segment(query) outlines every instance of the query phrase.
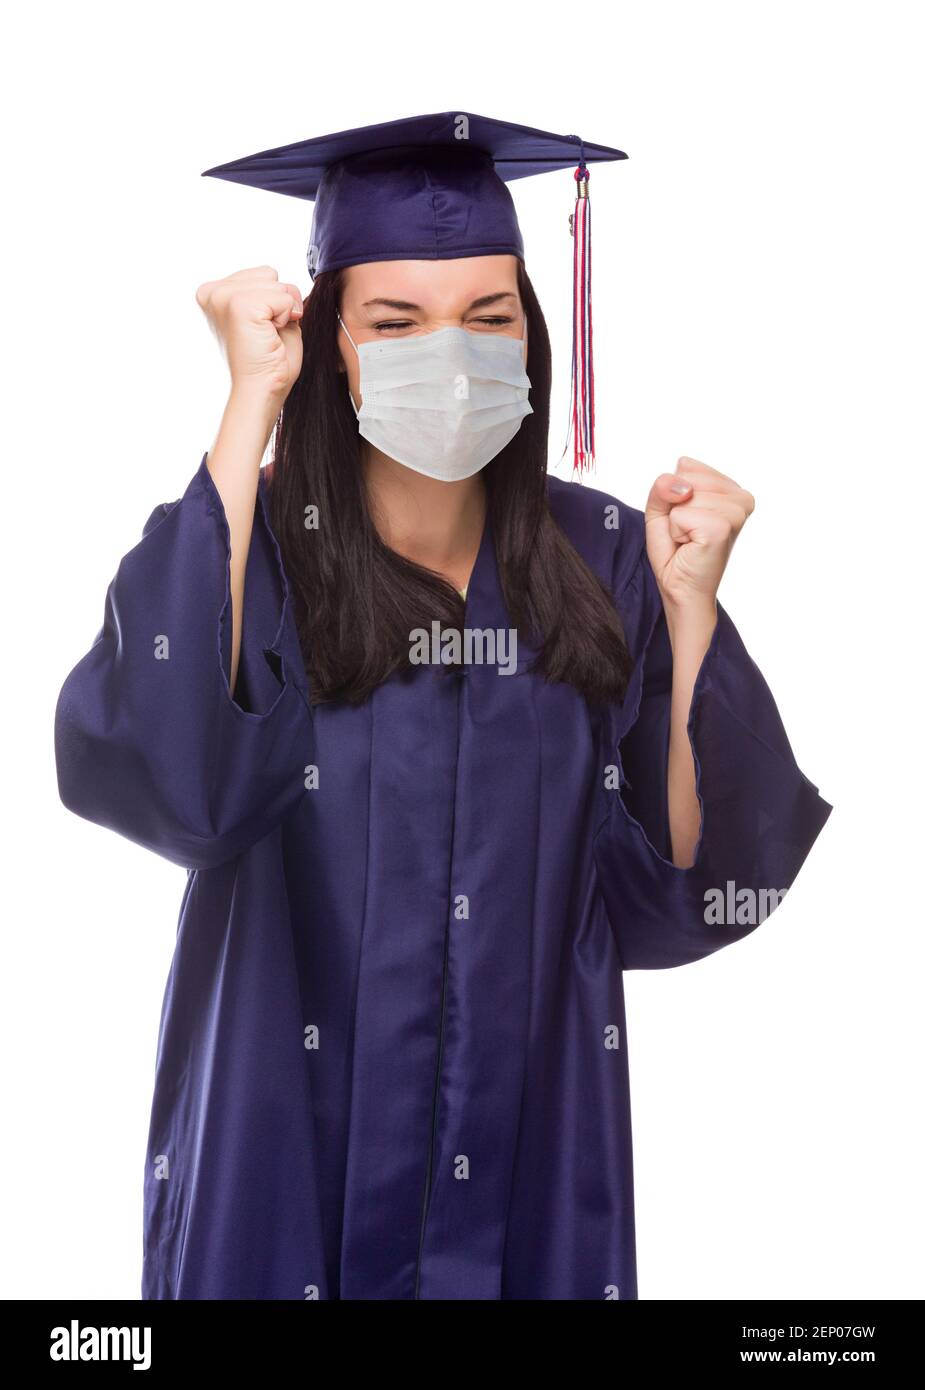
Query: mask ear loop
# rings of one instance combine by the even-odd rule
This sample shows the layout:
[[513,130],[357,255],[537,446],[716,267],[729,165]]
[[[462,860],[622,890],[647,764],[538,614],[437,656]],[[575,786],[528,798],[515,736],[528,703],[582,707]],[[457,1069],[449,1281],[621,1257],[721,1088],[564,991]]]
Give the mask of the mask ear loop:
[[[357,346],[349,332],[342,318],[338,311],[337,317],[344,331],[355,351],[359,361],[359,355]],[[353,397],[348,385],[348,395],[356,417],[359,418],[359,414]]]

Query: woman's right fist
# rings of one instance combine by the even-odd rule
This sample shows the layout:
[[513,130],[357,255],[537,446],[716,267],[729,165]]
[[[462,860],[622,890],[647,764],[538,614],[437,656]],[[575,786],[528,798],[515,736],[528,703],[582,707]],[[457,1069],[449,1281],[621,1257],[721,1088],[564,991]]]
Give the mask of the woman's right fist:
[[206,282],[196,290],[196,299],[218,339],[229,366],[233,388],[257,389],[282,403],[299,375],[302,359],[301,325],[303,302],[298,286],[279,282],[277,272],[267,265],[238,271],[222,279]]

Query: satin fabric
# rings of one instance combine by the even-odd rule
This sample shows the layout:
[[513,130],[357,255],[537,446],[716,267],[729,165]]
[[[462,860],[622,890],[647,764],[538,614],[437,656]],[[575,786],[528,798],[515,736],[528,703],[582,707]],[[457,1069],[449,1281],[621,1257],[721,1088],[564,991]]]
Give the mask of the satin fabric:
[[[55,714],[59,793],[69,808],[186,868],[174,958],[164,996],[144,1184],[143,1299],[593,1300],[637,1298],[629,1076],[622,975],[628,969],[671,967],[701,958],[755,930],[755,922],[707,925],[703,895],[712,888],[788,890],[832,808],[797,766],[771,693],[724,608],[695,685],[690,722],[704,820],[695,865],[682,871],[670,862],[666,799],[672,656],[659,594],[645,551],[643,513],[619,503],[619,528],[603,524],[613,497],[550,477],[549,500],[560,526],[614,594],[637,663],[626,700],[595,715],[570,685],[546,683],[527,669],[534,652],[520,640],[516,675],[473,664],[456,675],[427,665],[387,680],[362,707],[311,706],[279,549],[269,522],[262,475],[247,568],[240,679],[230,698],[230,533],[205,455],[181,499],[157,508],[109,586],[102,631],[65,680]],[[509,627],[488,522],[467,592],[467,627]],[[168,659],[155,659],[155,639],[168,638]]]
[[202,171],[204,175],[314,202],[307,266],[312,279],[322,272],[361,263],[398,259],[437,259],[509,254],[524,258],[523,239],[508,182],[552,171],[574,171],[577,165],[627,159],[625,152],[571,135],[562,135],[471,113],[447,112],[426,114],[327,134],[263,151]]

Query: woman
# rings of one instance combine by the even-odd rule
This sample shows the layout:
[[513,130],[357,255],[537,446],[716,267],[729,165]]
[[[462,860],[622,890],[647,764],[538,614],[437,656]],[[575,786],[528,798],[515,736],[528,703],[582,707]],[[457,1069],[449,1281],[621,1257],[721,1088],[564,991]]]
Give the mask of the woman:
[[[143,1298],[636,1299],[630,1108],[621,971],[690,962],[748,934],[787,891],[831,809],[797,767],[770,692],[715,595],[732,546],[754,502],[733,480],[691,458],[655,480],[644,511],[546,473],[550,363],[547,329],[516,244],[488,254],[468,223],[447,256],[400,251],[362,260],[344,242],[325,240],[308,301],[265,266],[201,285],[197,296],[227,355],[232,385],[219,431],[181,499],[157,508],[112,582],[103,631],[64,684],[55,721],[59,784],[65,805],[188,868],[177,945],[164,1002],[146,1171]],[[444,151],[401,163],[451,187],[474,166]],[[259,466],[276,427],[273,465]]]

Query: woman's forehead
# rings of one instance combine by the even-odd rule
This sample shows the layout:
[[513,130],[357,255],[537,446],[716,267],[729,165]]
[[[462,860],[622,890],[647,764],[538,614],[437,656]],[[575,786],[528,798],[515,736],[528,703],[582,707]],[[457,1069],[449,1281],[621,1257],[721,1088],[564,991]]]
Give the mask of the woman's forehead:
[[399,260],[364,263],[344,269],[344,298],[355,308],[376,307],[375,301],[382,299],[399,301],[407,308],[467,307],[476,299],[501,294],[514,296],[507,307],[519,299],[517,280],[517,258],[512,255],[494,255],[440,260]]

